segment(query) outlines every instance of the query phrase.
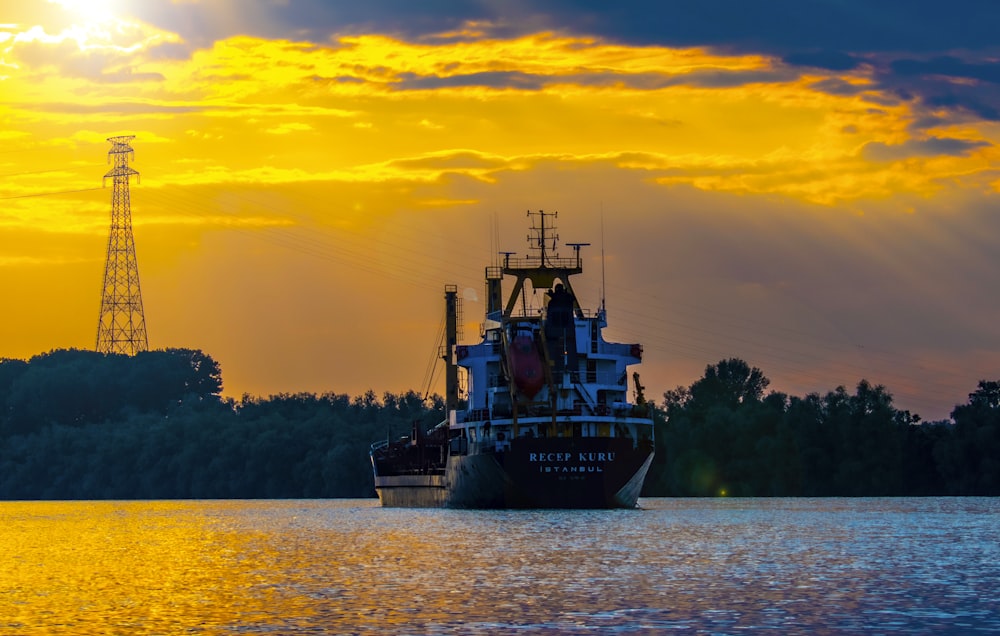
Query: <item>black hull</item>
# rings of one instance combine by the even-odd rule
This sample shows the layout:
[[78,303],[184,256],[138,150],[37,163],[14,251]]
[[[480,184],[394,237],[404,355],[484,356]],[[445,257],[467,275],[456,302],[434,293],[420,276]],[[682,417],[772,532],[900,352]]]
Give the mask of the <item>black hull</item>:
[[384,506],[416,507],[441,506],[456,508],[634,508],[653,455],[652,445],[647,443],[637,445],[629,438],[520,438],[515,439],[501,452],[492,449],[492,445],[484,445],[490,452],[470,450],[469,454],[453,454],[448,457],[443,480],[426,480],[427,484],[412,482],[405,486],[391,475],[376,475],[376,488]]

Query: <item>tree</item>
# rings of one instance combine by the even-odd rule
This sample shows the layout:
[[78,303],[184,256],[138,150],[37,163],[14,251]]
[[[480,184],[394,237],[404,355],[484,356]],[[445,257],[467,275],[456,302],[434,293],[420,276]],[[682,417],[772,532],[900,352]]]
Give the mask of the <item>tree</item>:
[[691,404],[696,408],[708,408],[712,406],[722,406],[733,408],[761,400],[770,382],[758,368],[749,366],[744,360],[733,358],[706,367],[705,376],[690,386]]
[[664,422],[655,424],[657,456],[651,471],[652,488],[663,494],[709,496],[721,494],[746,495],[769,494],[774,478],[759,451],[771,447],[761,439],[771,439],[775,434],[786,404],[785,396],[779,395],[766,402],[762,399],[769,381],[760,370],[737,358],[732,358],[707,367],[704,376],[688,388],[680,387],[664,393],[664,407],[653,411],[662,413]]
[[1000,381],[984,381],[979,381],[977,390],[969,395],[969,403],[955,407],[951,414],[954,424],[953,436],[935,447],[934,454],[940,470],[947,480],[947,487],[950,494],[972,495],[1000,495]]
[[[679,387],[664,394],[664,423],[656,425],[657,461],[651,468],[649,494],[715,496],[720,494],[754,496],[865,496],[941,492],[942,476],[932,467],[936,456],[931,450],[944,429],[929,426],[923,434],[916,425],[920,417],[895,408],[888,389],[861,379],[853,395],[841,386],[821,397],[817,392],[801,398],[774,392],[764,395],[769,382],[761,371],[734,357],[706,368],[705,376],[687,388]],[[975,404],[1000,404],[1000,387],[989,387],[971,401]],[[988,462],[977,468],[977,473],[990,475],[993,465]],[[993,437],[977,429],[977,436]]]

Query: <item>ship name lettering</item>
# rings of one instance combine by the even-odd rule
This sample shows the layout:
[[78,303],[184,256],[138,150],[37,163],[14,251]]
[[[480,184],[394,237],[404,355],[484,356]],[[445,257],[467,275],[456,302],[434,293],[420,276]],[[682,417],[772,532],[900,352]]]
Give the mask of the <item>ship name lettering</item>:
[[581,462],[608,461],[614,461],[615,457],[615,453],[596,452],[580,452],[577,459]]
[[544,465],[539,467],[539,473],[603,473],[603,467],[599,466],[560,466]]
[[529,453],[528,458],[529,462],[562,462],[569,461],[573,458],[571,453],[551,452],[547,453]]
[[[568,452],[549,452],[545,453],[531,452],[528,455],[528,462],[568,462],[574,459],[573,454]],[[611,462],[615,460],[615,453],[611,452],[578,452],[576,459],[580,462]]]

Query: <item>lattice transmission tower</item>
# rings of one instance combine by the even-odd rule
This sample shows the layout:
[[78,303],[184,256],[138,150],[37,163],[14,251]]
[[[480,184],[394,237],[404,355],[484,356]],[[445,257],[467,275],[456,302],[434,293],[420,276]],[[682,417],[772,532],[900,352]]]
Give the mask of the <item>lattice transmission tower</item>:
[[104,184],[109,177],[113,180],[111,223],[107,249],[102,298],[96,349],[103,353],[122,353],[130,355],[149,349],[143,309],[131,219],[129,185],[131,176],[139,176],[138,172],[129,166],[129,161],[135,157],[130,143],[134,135],[109,137],[111,148],[108,153],[108,161],[115,165],[104,177]]

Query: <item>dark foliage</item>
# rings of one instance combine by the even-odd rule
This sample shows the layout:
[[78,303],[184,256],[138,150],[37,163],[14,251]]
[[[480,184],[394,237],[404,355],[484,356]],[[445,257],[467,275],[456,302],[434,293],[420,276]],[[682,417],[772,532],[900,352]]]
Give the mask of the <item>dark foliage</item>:
[[27,361],[0,360],[0,499],[102,499],[362,497],[375,496],[367,449],[375,439],[408,434],[415,419],[429,429],[444,417],[440,397],[427,402],[415,393],[378,397],[371,392],[353,399],[345,395],[282,394],[263,399],[246,396],[240,401],[219,398],[223,383],[218,363],[200,351],[177,349],[147,352],[131,357],[74,350],[54,351]]
[[[415,393],[377,395],[371,391],[353,398],[340,394],[284,394],[261,398],[223,399],[221,369],[212,358],[198,350],[170,349],[130,357],[75,350],[56,350],[27,361],[0,359],[0,499],[82,499],[367,497],[375,495],[367,450],[374,440],[408,434],[415,420],[428,429],[443,419],[444,407],[438,396],[427,402]],[[947,422],[919,423],[919,418],[892,406],[892,397],[884,387],[861,381],[852,395],[841,386],[823,396],[790,397],[776,392],[765,393],[769,383],[763,372],[736,358],[708,366],[704,378],[664,394],[663,405],[651,404],[656,421],[657,454],[643,493],[650,496],[801,496],[1000,495],[1000,381],[983,381]]]
[[967,404],[955,407],[951,422],[920,423],[919,417],[893,407],[891,394],[884,387],[861,380],[852,395],[842,386],[822,396],[814,393],[799,399],[774,392],[764,395],[769,380],[742,360],[732,359],[708,366],[704,377],[690,386],[665,392],[663,405],[656,408],[656,457],[643,494],[665,496],[894,496],[953,495],[1000,495],[1000,382],[981,382]]

